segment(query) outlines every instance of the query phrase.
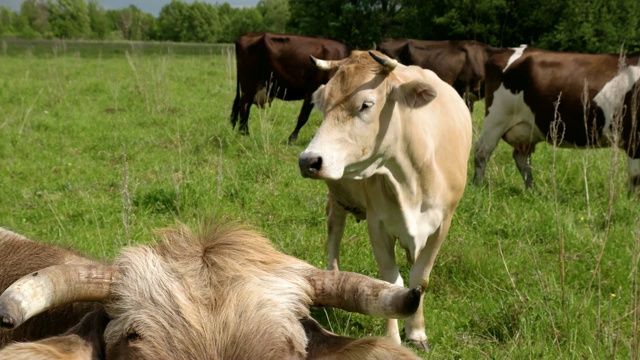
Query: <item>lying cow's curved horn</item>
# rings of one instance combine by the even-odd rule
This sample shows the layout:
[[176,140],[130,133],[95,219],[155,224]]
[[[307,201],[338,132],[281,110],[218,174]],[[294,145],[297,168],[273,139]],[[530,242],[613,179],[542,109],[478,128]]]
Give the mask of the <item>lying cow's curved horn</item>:
[[344,61],[345,60],[324,60],[318,59],[311,55],[310,54],[310,59],[315,65],[318,69],[328,71],[336,69],[341,66]]
[[404,318],[414,314],[419,305],[422,295],[422,290],[421,286],[411,289],[404,288],[384,281],[375,279],[362,275],[350,272],[331,271],[314,269],[307,278],[315,292],[312,298],[313,306],[327,306],[384,318]]
[[71,302],[88,301],[105,301],[109,294],[110,285],[118,275],[117,269],[113,266],[97,265],[54,265],[20,278],[4,291],[0,297],[0,326],[11,329],[20,325],[32,317],[42,312]]
[[380,56],[374,52],[373,51],[369,51],[369,53],[375,61],[382,65],[385,70],[385,71],[390,72],[394,70],[398,65],[398,63],[396,60],[392,59],[385,58]]

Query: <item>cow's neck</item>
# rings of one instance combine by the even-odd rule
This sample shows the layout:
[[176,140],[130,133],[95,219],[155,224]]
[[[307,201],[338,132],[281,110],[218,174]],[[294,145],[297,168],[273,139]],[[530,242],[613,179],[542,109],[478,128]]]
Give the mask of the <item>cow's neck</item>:
[[[424,175],[429,172],[429,168],[432,164],[433,152],[429,143],[424,141],[426,134],[421,133],[427,130],[415,121],[423,121],[423,118],[413,119],[407,114],[401,114],[400,118],[392,119],[383,143],[384,155],[375,172],[381,178],[375,183],[390,201],[393,197],[396,202],[401,202],[405,205],[420,208],[424,193]],[[413,111],[408,109],[395,109],[399,111]]]

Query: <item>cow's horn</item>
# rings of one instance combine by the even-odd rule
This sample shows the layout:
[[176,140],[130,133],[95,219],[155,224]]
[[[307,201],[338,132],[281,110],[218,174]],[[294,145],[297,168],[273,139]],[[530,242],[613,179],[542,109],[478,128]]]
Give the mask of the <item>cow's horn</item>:
[[20,278],[4,291],[0,297],[0,326],[9,329],[17,327],[32,317],[42,312],[71,302],[90,301],[104,301],[108,298],[110,286],[119,273],[116,267],[101,265],[54,265]]
[[374,52],[373,51],[369,51],[369,53],[375,61],[382,65],[385,70],[385,71],[390,72],[394,70],[397,67],[398,63],[396,60],[392,59],[385,58],[380,56]]
[[422,290],[421,286],[411,289],[404,288],[384,281],[375,279],[359,274],[348,272],[330,271],[314,269],[307,278],[314,289],[314,294],[312,300],[314,306],[327,306],[384,318],[404,318],[412,315],[418,308],[422,295]]
[[310,55],[310,59],[315,65],[318,69],[328,71],[336,69],[343,63],[343,60],[324,60],[318,59]]

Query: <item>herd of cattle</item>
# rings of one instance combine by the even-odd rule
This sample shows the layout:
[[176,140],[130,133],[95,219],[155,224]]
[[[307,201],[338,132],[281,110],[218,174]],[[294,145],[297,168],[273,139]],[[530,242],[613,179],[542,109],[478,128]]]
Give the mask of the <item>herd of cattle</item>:
[[[455,89],[472,110],[474,100],[486,98],[486,115],[480,137],[475,147],[475,184],[482,184],[486,164],[501,138],[513,147],[513,157],[527,187],[533,186],[530,157],[537,143],[547,141],[561,147],[579,148],[617,146],[628,155],[628,189],[631,194],[640,190],[640,131],[637,126],[640,103],[639,97],[640,55],[596,54],[584,54],[548,51],[521,46],[516,48],[497,48],[475,41],[433,41],[406,39],[387,39],[377,45],[377,50],[404,65],[414,65],[430,70]],[[238,83],[231,118],[234,127],[240,112],[240,131],[248,132],[249,109],[253,103],[263,104],[275,97],[286,100],[305,99],[296,126],[288,140],[295,144],[299,131],[307,121],[312,108],[313,92],[334,74],[320,71],[308,60],[308,56],[328,60],[340,60],[349,56],[351,49],[345,44],[330,39],[264,33],[243,35],[236,43]]]
[[[322,270],[276,251],[263,236],[233,224],[208,226],[197,234],[183,226],[161,232],[162,241],[152,246],[136,246],[123,249],[113,263],[106,264],[66,249],[36,242],[0,227],[0,326],[9,330],[0,330],[0,359],[416,359],[414,354],[402,346],[397,318],[405,318],[405,340],[420,348],[428,349],[422,300],[436,256],[448,232],[453,215],[465,189],[472,142],[472,100],[486,98],[486,117],[475,150],[475,182],[481,184],[489,157],[501,138],[513,147],[513,156],[527,187],[533,186],[530,157],[537,143],[545,140],[564,147],[618,146],[628,153],[629,193],[640,189],[640,130],[637,126],[640,69],[639,56],[595,55],[556,52],[527,48],[499,49],[474,41],[385,40],[376,51],[354,51],[334,40],[264,33],[243,35],[236,43],[238,81],[231,117],[234,127],[240,115],[240,131],[247,132],[251,104],[263,106],[274,98],[305,101],[289,141],[294,144],[314,105],[323,113],[323,122],[298,160],[301,176],[324,180],[329,190],[327,206],[330,270]],[[367,222],[370,241],[382,281],[339,270],[339,249],[348,213]],[[386,318],[386,338],[348,338],[326,331],[310,316],[309,307],[326,306]],[[395,241],[401,245],[411,266],[407,289],[395,261]]]

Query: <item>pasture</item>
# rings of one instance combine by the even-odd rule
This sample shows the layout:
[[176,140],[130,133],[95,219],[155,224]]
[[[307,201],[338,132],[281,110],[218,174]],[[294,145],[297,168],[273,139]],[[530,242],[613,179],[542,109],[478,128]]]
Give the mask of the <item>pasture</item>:
[[[325,184],[300,177],[297,160],[322,119],[315,110],[294,147],[286,144],[302,102],[274,101],[272,107],[263,110],[252,108],[249,124],[251,135],[242,136],[230,128],[229,115],[236,89],[233,47],[211,45],[186,49],[178,45],[120,44],[42,42],[29,44],[2,42],[0,49],[0,225],[30,237],[72,247],[100,258],[110,258],[124,245],[152,241],[154,228],[169,226],[179,221],[195,227],[207,217],[234,219],[258,228],[282,251],[322,268],[326,267]],[[469,163],[468,186],[436,263],[425,299],[425,316],[431,351],[420,354],[427,359],[513,359],[518,358],[563,359],[639,358],[640,290],[638,286],[638,260],[640,252],[640,199],[628,199],[626,193],[626,155],[613,149],[583,150],[554,149],[551,145],[539,145],[532,159],[536,189],[527,192],[511,157],[511,148],[501,142],[488,165],[484,187],[472,186],[473,162]],[[377,268],[369,247],[366,225],[349,218],[342,246],[341,269],[377,277]],[[360,315],[319,309],[314,316],[329,329],[348,336],[382,335],[384,321]],[[481,128],[485,104],[477,102],[474,115],[474,142]],[[402,250],[396,254],[406,281],[408,268]]]

